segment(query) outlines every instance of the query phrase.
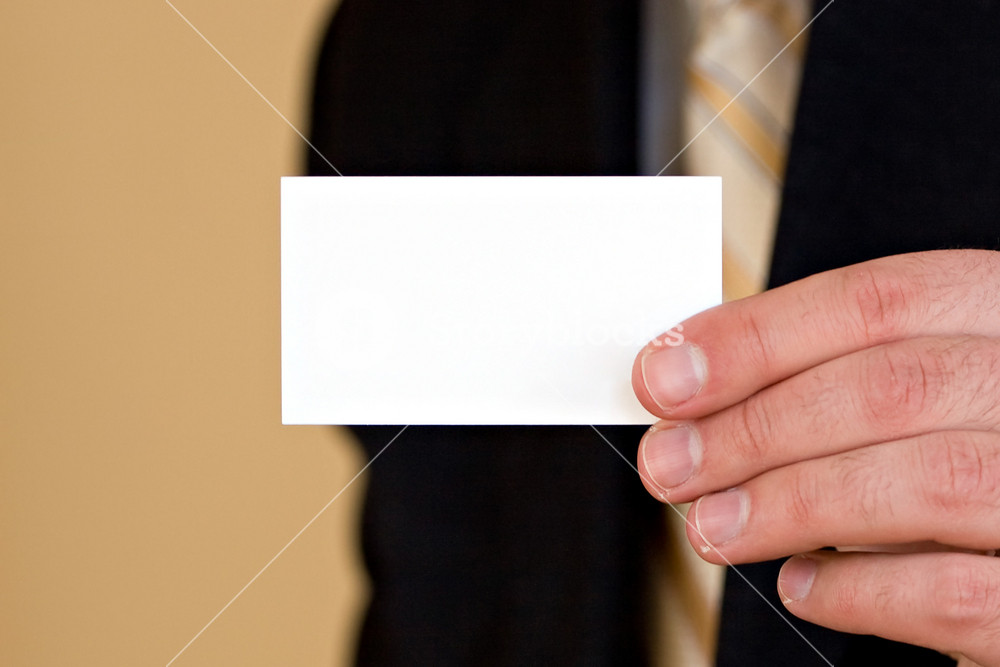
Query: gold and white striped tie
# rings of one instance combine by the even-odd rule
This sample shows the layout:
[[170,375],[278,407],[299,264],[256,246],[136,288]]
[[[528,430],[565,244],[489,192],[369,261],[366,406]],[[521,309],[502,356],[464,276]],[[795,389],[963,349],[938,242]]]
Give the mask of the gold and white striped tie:
[[[681,134],[685,142],[692,140],[683,154],[683,174],[723,176],[723,290],[726,301],[761,292],[766,283],[779,204],[788,140],[791,130],[805,44],[804,36],[792,41],[806,23],[810,0],[687,0],[695,32],[687,64]],[[654,664],[706,667],[714,663],[716,626],[722,585],[721,568],[704,563],[686,544],[684,521],[673,511],[667,513],[669,549],[655,575],[659,577],[660,642]],[[791,46],[770,63],[791,42]]]
[[[763,290],[766,282],[779,203],[788,139],[792,127],[805,39],[792,41],[808,19],[808,0],[702,0],[696,11],[696,37],[687,69],[688,92],[683,113],[683,132],[688,139],[700,134],[684,154],[686,174],[723,176],[723,281],[725,298],[731,301]],[[788,44],[790,48],[768,64]]]

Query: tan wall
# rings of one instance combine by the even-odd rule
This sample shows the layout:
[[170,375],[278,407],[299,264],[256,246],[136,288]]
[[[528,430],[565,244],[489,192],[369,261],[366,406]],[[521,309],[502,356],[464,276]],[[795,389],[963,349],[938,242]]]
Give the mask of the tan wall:
[[[302,146],[296,134],[161,0],[54,1],[6,3],[0,23],[0,384],[0,665],[165,665],[361,467],[360,454],[334,429],[280,426],[279,383],[278,177],[299,172]],[[257,580],[173,665],[342,665],[349,654],[353,618],[366,593],[353,545],[354,515],[363,477]],[[327,0],[174,0],[174,4],[295,123],[302,125],[307,65],[330,4]]]

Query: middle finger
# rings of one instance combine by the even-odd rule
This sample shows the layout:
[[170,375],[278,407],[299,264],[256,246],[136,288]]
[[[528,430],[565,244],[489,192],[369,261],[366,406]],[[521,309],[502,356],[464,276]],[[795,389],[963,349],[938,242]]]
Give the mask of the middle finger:
[[856,544],[900,544],[916,542],[985,551],[1000,547],[1000,534],[995,527],[1000,516],[1000,434],[980,431],[944,431],[869,447],[824,458],[797,463],[765,473],[735,488],[700,498],[689,511],[688,538],[707,560],[719,563],[723,557],[712,548],[718,548],[732,563],[763,560],[835,545]]

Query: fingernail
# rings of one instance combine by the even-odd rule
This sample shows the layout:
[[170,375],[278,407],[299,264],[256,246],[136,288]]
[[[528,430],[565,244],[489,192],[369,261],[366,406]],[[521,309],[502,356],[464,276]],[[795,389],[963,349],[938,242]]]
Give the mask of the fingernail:
[[798,601],[803,600],[809,593],[814,581],[818,563],[813,559],[802,556],[796,556],[787,561],[780,570],[778,581],[778,589],[783,602]]
[[696,433],[689,427],[681,426],[660,430],[653,427],[648,431],[642,444],[642,455],[646,470],[653,482],[666,490],[677,486],[688,480],[693,474],[701,458],[701,446]]
[[719,546],[735,538],[742,530],[746,524],[749,508],[746,493],[740,489],[731,490],[702,497],[696,502],[694,515],[696,527],[704,539],[713,546]]
[[643,379],[646,389],[652,399],[661,409],[666,410],[695,396],[703,386],[706,375],[706,366],[701,350],[690,344],[686,343],[681,345],[655,348],[643,357],[641,364]]

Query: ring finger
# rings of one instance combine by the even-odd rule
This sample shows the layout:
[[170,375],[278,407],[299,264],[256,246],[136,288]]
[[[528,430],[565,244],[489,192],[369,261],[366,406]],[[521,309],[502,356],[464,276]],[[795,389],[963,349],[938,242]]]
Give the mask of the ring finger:
[[789,465],[763,474],[733,489],[702,497],[690,508],[687,532],[691,542],[709,562],[754,562],[835,545],[894,544],[929,541],[970,550],[988,550],[1000,547],[1000,534],[995,527],[1000,523],[1000,434],[975,431],[934,433]]

